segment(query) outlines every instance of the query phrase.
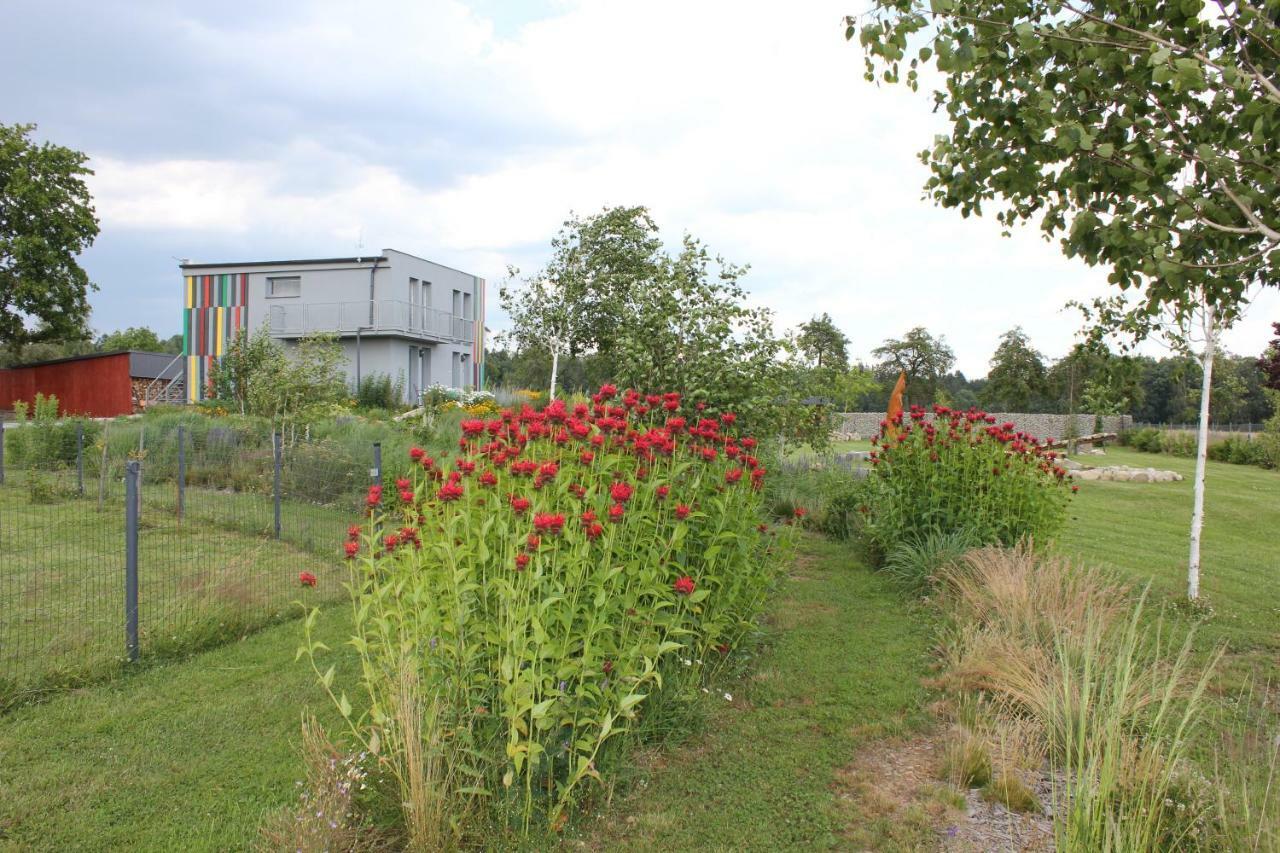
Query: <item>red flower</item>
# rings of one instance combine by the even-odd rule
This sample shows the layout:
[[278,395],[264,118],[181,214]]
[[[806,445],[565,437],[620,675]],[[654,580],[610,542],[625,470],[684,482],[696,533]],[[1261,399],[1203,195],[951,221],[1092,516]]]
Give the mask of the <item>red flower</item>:
[[802,518],[808,514],[808,510],[802,507],[794,507],[794,516],[798,519]]
[[485,430],[485,424],[483,420],[475,419],[468,419],[461,422],[460,426],[462,431],[465,436],[472,436],[482,434]]
[[620,504],[614,504],[609,508],[608,517],[611,522],[618,522],[622,520],[625,510],[624,506]]
[[412,460],[416,462],[420,462],[424,455],[424,451],[420,448],[415,446],[409,450],[409,455]]
[[549,461],[542,464],[539,469],[539,476],[546,478],[554,477],[558,472],[558,464],[554,461]]
[[527,566],[530,560],[529,554],[521,553],[516,555],[515,560],[515,565],[516,571],[523,571]]
[[678,503],[675,509],[675,514],[677,518],[683,520],[690,514],[690,507],[682,503]]
[[396,480],[396,487],[400,490],[407,490],[411,488],[412,484],[410,480],[406,478],[400,478]]
[[541,532],[556,534],[561,533],[565,522],[565,516],[562,514],[535,514],[534,519],[534,527]]
[[591,464],[595,458],[593,452],[589,450],[584,450],[580,456],[580,461],[584,464]]
[[366,500],[367,505],[371,507],[378,505],[381,501],[383,489],[381,485],[372,485],[369,488]]
[[755,448],[757,445],[757,440],[752,437],[746,437],[741,440],[741,445],[745,448],[749,450]]
[[360,546],[358,542],[352,541],[347,541],[344,545],[345,554],[348,559],[354,558],[358,554]]
[[598,522],[591,522],[585,526],[584,531],[588,539],[593,540],[597,539],[603,532],[603,526]]
[[603,446],[605,439],[601,433],[595,433],[590,438],[590,442],[593,446],[598,447]]
[[722,643],[716,647],[718,652],[723,655],[727,655],[730,650],[730,645]]
[[723,424],[728,425],[733,425],[736,420],[736,414],[731,412],[727,412],[722,414],[720,419]]
[[1071,488],[1072,493],[1077,493],[1079,490],[1079,486],[1077,485],[1072,485]]
[[478,479],[482,486],[493,486],[497,484],[497,476],[491,471],[485,470]]
[[436,496],[442,501],[448,502],[460,498],[463,494],[463,487],[455,482],[449,482],[442,486]]
[[714,447],[704,447],[701,452],[703,460],[708,462],[713,461],[717,458],[718,452]]
[[315,587],[317,583],[317,577],[312,573],[307,571],[303,571],[298,573],[298,579],[301,585],[311,587]]
[[526,545],[529,550],[535,550],[541,545],[541,540],[539,536],[535,534],[529,534],[526,541]]
[[531,502],[528,498],[512,496],[510,500],[511,507],[518,515],[530,509]]
[[599,392],[600,397],[605,400],[613,398],[617,393],[617,385],[609,384],[608,383],[601,386]]
[[665,485],[662,485],[656,488],[656,495],[659,500],[664,500],[668,496],[669,492],[669,486]]
[[586,525],[596,521],[598,517],[596,513],[593,510],[589,509],[582,513],[581,518],[584,525]]
[[685,575],[680,577],[674,582],[673,587],[677,593],[687,596],[692,595],[696,587],[695,583],[689,576]]
[[725,481],[731,484],[739,482],[743,475],[743,469],[739,468],[733,468],[726,472],[725,477]]
[[607,675],[613,672],[614,666],[613,661],[606,659],[603,664],[602,671]]
[[623,482],[615,482],[610,489],[610,495],[613,500],[618,503],[626,503],[632,496],[633,492],[633,488],[629,485]]
[[347,531],[348,538],[352,540],[358,540],[362,532],[362,528],[358,525],[350,525]]
[[410,490],[407,489],[399,491],[399,495],[401,500],[406,503],[412,503],[414,499],[414,493]]

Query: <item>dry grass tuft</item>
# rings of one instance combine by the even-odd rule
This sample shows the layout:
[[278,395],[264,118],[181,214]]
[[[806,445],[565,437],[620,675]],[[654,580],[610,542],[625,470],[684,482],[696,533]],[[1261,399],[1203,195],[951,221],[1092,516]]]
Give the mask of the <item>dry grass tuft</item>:
[[367,829],[357,812],[355,799],[365,784],[366,772],[357,756],[341,754],[332,744],[315,717],[309,717],[303,720],[301,748],[307,779],[298,783],[300,788],[298,804],[272,816],[262,828],[262,841],[265,849],[303,853],[333,853],[371,849]]

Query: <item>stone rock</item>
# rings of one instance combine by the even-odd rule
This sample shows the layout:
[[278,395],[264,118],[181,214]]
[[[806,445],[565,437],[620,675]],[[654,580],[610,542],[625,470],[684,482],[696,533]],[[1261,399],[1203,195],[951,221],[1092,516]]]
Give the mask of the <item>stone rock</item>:
[[1170,482],[1182,481],[1183,477],[1176,472],[1149,468],[1134,468],[1127,466],[1105,466],[1107,467],[1085,468],[1070,471],[1070,476],[1075,480],[1132,482],[1141,483]]

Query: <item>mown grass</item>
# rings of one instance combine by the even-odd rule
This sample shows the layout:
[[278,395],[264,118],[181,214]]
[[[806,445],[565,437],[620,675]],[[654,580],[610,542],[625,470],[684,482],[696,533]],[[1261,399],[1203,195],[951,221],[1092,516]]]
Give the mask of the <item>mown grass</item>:
[[[1201,647],[1225,640],[1231,654],[1269,664],[1273,681],[1280,676],[1276,668],[1280,642],[1280,472],[1209,461],[1206,476],[1206,511],[1202,545],[1201,595],[1212,611],[1199,630]],[[1086,562],[1114,567],[1140,584],[1150,582],[1156,601],[1179,605],[1185,598],[1194,460],[1109,447],[1105,456],[1079,457],[1088,465],[1127,465],[1177,471],[1186,479],[1170,483],[1082,482],[1071,508],[1071,518],[1058,547]]]
[[[184,661],[148,666],[137,674],[15,710],[0,719],[0,848],[19,850],[89,850],[202,851],[251,849],[264,814],[294,801],[302,770],[297,749],[302,709],[311,707],[330,725],[335,718],[311,671],[293,660],[300,628],[292,621]],[[348,627],[344,609],[335,608],[319,622],[319,634],[337,650]],[[339,652],[333,657],[352,674],[354,659]]]
[[[189,489],[186,516],[182,519],[152,497],[158,486],[145,486],[138,542],[138,586],[140,647],[143,657],[180,654],[235,638],[252,629],[281,619],[298,594],[298,571],[307,570],[329,580],[342,575],[336,552],[343,528],[339,514],[319,508],[288,506],[284,517],[292,542],[271,538],[271,501],[256,507],[252,497]],[[32,504],[19,476],[0,487],[0,708],[58,687],[74,686],[118,674],[125,657],[125,544],[124,499],[117,489],[98,511],[95,497],[60,497],[51,504]]]
[[911,848],[932,838],[927,823],[909,826],[863,822],[848,799],[837,796],[835,777],[862,743],[910,731],[927,718],[921,681],[927,667],[932,626],[926,610],[906,602],[887,579],[852,561],[845,546],[811,537],[805,541],[794,574],[783,586],[773,611],[774,634],[745,680],[723,686],[734,699],[711,695],[707,731],[682,749],[641,762],[625,796],[566,843],[571,850],[580,840],[597,849],[672,850],[768,850],[825,848],[850,843],[859,849]]

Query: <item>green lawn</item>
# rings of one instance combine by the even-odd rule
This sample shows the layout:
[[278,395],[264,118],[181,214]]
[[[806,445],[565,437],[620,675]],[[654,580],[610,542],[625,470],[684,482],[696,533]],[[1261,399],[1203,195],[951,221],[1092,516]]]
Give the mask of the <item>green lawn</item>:
[[[189,489],[186,516],[181,522],[162,498],[173,486],[145,485],[139,537],[139,622],[143,657],[207,646],[282,617],[299,594],[298,571],[308,570],[323,578],[346,577],[335,556],[346,520],[336,510],[290,504],[284,506],[283,541],[271,539],[272,511],[270,498]],[[115,673],[125,654],[124,582],[125,574],[124,500],[117,484],[99,511],[95,495],[40,504],[31,503],[21,474],[0,488],[0,707],[41,688],[77,684]]]
[[[57,697],[45,703],[17,709],[0,720],[0,849],[193,851],[249,849],[264,815],[296,798],[295,782],[303,777],[297,748],[302,708],[314,707],[325,722],[336,722],[309,669],[293,660],[301,629],[296,621],[269,628],[237,643],[206,652],[187,661],[153,666],[129,677]],[[319,635],[338,649],[346,623],[344,609],[336,607],[318,623]],[[334,655],[349,668],[353,659]]]
[[753,675],[743,683],[725,686],[734,699],[714,696],[708,731],[692,744],[642,766],[629,795],[581,831],[590,846],[607,849],[680,850],[751,850],[820,849],[853,842],[856,849],[882,849],[886,839],[933,840],[926,824],[907,828],[864,824],[848,798],[837,796],[839,770],[849,764],[858,746],[871,740],[904,733],[925,722],[923,677],[929,664],[932,628],[927,610],[908,602],[880,576],[853,561],[844,546],[815,538],[806,540],[794,574],[783,587],[774,611],[775,641],[764,650]]
[[[1205,643],[1226,640],[1233,654],[1270,664],[1272,681],[1280,676],[1275,667],[1280,655],[1280,472],[1209,461],[1206,476],[1206,514],[1202,545],[1201,592],[1214,611],[1200,630]],[[1142,583],[1150,582],[1158,600],[1176,602],[1185,598],[1194,460],[1117,448],[1108,450],[1105,457],[1079,457],[1084,464],[1147,467],[1177,471],[1187,478],[1180,482],[1150,484],[1096,481],[1082,482],[1071,509],[1072,519],[1059,544],[1063,550],[1090,562],[1111,565]]]

